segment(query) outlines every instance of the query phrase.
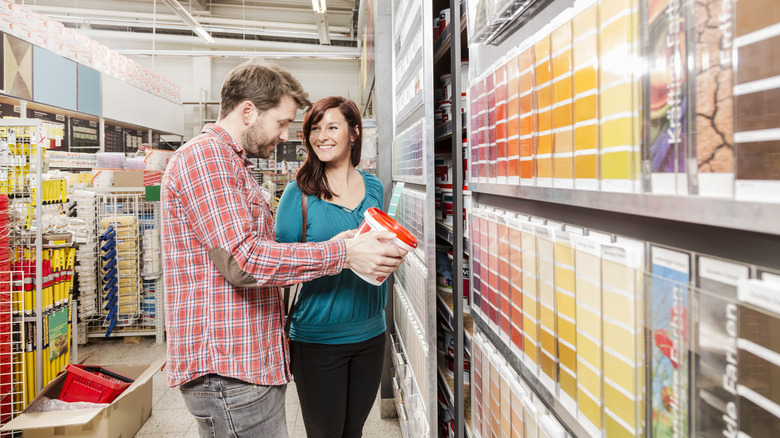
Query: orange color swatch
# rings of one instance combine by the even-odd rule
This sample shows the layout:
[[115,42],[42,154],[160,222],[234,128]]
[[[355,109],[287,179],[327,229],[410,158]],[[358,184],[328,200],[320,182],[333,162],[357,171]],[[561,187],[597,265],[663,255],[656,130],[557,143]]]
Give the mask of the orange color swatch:
[[521,52],[518,58],[518,76],[519,130],[520,176],[521,182],[528,184],[533,182],[536,175],[535,163],[536,145],[536,130],[537,120],[535,96],[535,58],[533,45]]
[[552,103],[550,53],[550,39],[548,34],[537,39],[534,46],[536,59],[535,66],[535,86],[537,117],[536,134],[537,132],[536,167],[537,185],[551,186],[553,174],[552,161],[553,146],[552,141],[552,116],[551,107]]
[[512,307],[511,312],[511,318],[512,328],[510,336],[512,344],[521,352],[523,349],[523,314],[522,316],[523,302],[522,283],[523,279],[522,262],[522,233],[518,220],[513,218],[508,221],[509,256],[510,268],[510,282],[511,288],[510,299]]
[[518,57],[514,56],[509,59],[506,65],[507,79],[507,169],[508,181],[511,185],[519,183],[520,170],[519,165],[519,155],[520,157],[519,144],[518,81],[519,72],[518,69]]
[[497,182],[502,183],[506,183],[508,174],[507,165],[507,159],[508,155],[507,146],[507,99],[506,66],[502,65],[494,73],[495,88],[496,124],[496,153],[497,157],[496,164],[496,172]]

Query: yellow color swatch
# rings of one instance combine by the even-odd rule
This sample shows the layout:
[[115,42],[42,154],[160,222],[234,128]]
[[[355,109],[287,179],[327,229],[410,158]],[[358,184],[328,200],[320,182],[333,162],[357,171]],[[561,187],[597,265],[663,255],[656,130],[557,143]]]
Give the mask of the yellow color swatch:
[[[599,11],[601,27],[599,31],[600,57],[599,67],[600,91],[599,101],[601,122],[599,135],[601,139],[600,176],[603,188],[608,190],[633,191],[638,177],[640,121],[639,82],[633,70],[638,62],[631,61],[637,57],[635,44],[638,34],[637,14],[635,0],[600,0]],[[607,182],[621,180],[619,184]]]
[[551,230],[545,227],[537,227],[538,282],[540,321],[541,330],[540,334],[542,353],[541,360],[542,370],[553,382],[557,382],[557,363],[558,363],[555,316],[554,249],[552,238],[550,234]]
[[551,46],[552,58],[551,65],[553,82],[552,89],[552,103],[553,149],[554,153],[553,164],[554,169],[553,173],[556,180],[566,186],[571,187],[574,182],[562,180],[573,180],[573,122],[572,89],[573,85],[572,78],[572,39],[571,22],[567,21],[551,33]]
[[538,303],[537,285],[536,238],[533,230],[529,230],[524,228],[522,234],[522,241],[523,253],[522,257],[523,271],[523,305],[524,353],[533,363],[538,363],[537,347],[538,349],[539,328],[537,307]]
[[574,72],[573,79],[574,101],[573,106],[574,120],[574,150],[578,153],[574,158],[574,175],[576,179],[594,181],[590,188],[596,188],[598,154],[598,84],[597,80],[598,62],[598,35],[597,31],[598,7],[595,3],[586,8],[574,17],[572,21],[572,29],[573,45],[572,56]]
[[536,162],[537,178],[552,179],[552,118],[551,107],[552,103],[551,80],[550,51],[550,37],[546,36],[538,40],[534,47],[536,59],[535,68],[535,83],[537,118],[537,124],[536,128],[537,138]]
[[558,351],[561,369],[560,377],[561,389],[573,400],[577,399],[576,389],[577,374],[576,351],[577,347],[576,330],[576,300],[574,262],[574,249],[569,239],[568,233],[560,233],[556,232],[556,238],[554,251],[555,257],[555,277],[558,344]]

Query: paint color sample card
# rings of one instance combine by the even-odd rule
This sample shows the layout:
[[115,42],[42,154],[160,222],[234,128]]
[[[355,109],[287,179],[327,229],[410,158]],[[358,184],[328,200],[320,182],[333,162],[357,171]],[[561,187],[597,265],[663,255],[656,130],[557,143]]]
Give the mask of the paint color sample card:
[[556,387],[558,380],[558,358],[557,345],[555,288],[554,249],[554,239],[552,227],[544,226],[536,226],[538,273],[539,312],[540,328],[539,334],[541,350],[540,359],[540,379],[555,396],[557,394]]
[[483,414],[482,423],[482,436],[492,436],[491,431],[493,420],[493,414],[496,410],[492,404],[491,383],[491,358],[493,354],[493,346],[488,342],[483,343],[482,362],[482,380],[483,384],[482,389],[482,410]]
[[512,437],[512,424],[511,426],[512,417],[511,400],[512,402],[511,382],[515,373],[507,364],[504,360],[500,365],[500,407],[501,413],[500,420],[500,438],[508,438]]
[[649,91],[649,97],[644,100],[644,115],[646,122],[643,137],[645,168],[650,170],[649,183],[652,192],[667,194],[688,194],[686,163],[688,156],[688,121],[687,68],[685,7],[684,3],[677,0],[642,0],[642,7],[648,20],[642,25],[646,29],[644,45],[649,71],[645,78],[645,89]]
[[642,64],[638,61],[630,61],[637,58],[635,43],[638,37],[637,8],[635,0],[601,0],[599,8],[600,21],[599,42],[600,55],[599,70],[600,87],[599,92],[600,126],[599,137],[601,142],[600,157],[600,169],[601,191],[637,192],[639,188],[639,156],[640,132],[638,79],[632,69]]
[[471,377],[472,382],[471,387],[471,405],[472,409],[471,422],[470,426],[472,430],[481,432],[482,428],[482,420],[483,416],[482,403],[482,387],[483,383],[482,372],[482,338],[481,333],[476,332],[472,338],[471,365],[472,376]]
[[572,236],[575,248],[576,287],[577,345],[577,395],[578,419],[592,437],[601,437],[603,404],[602,323],[601,282],[601,245],[594,237]]
[[536,241],[535,226],[529,222],[522,222],[522,245],[523,251],[522,255],[523,277],[523,304],[524,360],[528,368],[534,373],[538,372],[539,319],[538,314],[537,269]]
[[518,358],[522,358],[523,342],[523,316],[522,312],[523,306],[523,271],[522,260],[523,256],[521,223],[519,218],[514,217],[507,218],[509,247],[510,281],[511,291],[510,295],[511,307],[511,330],[510,337],[512,349],[515,354]]
[[498,334],[500,330],[501,297],[499,291],[499,286],[500,280],[498,276],[498,239],[495,237],[498,236],[498,220],[496,213],[488,212],[488,232],[487,236],[488,240],[488,268],[490,272],[488,286],[490,286],[490,320],[493,324],[494,329]]
[[487,176],[486,167],[488,143],[488,131],[489,127],[488,120],[488,106],[487,83],[487,75],[481,78],[478,83],[478,105],[479,109],[478,118],[479,125],[478,134],[478,144],[477,160],[473,165],[477,173],[476,182],[487,182]]
[[479,214],[479,209],[475,208],[469,213],[470,233],[471,274],[471,279],[470,283],[471,295],[470,299],[472,312],[482,315],[482,284],[481,280],[482,272],[481,243],[482,245],[481,230],[481,218]]
[[[706,27],[707,32],[696,32],[694,36],[696,43],[694,54],[695,58],[695,143],[698,168],[698,194],[704,196],[732,197],[734,190],[734,121],[733,78],[733,2],[720,0],[703,0],[694,2],[695,24],[698,30]],[[713,17],[718,17],[717,22],[713,22]]]
[[535,157],[536,151],[538,118],[536,110],[535,73],[535,54],[533,45],[530,39],[521,44],[518,59],[518,82],[519,94],[518,101],[519,107],[518,112],[519,116],[520,182],[524,185],[535,185],[536,171]]
[[498,225],[494,213],[490,212],[488,215],[487,233],[488,251],[488,267],[489,273],[488,280],[489,292],[488,290],[489,304],[489,315],[492,327],[497,334],[499,331],[499,314],[500,310],[499,285],[498,269],[499,269],[498,247],[499,241],[494,237],[498,235]]
[[507,79],[507,108],[506,112],[507,124],[507,172],[508,178],[507,183],[511,185],[518,185],[520,181],[520,177],[519,158],[520,154],[519,145],[519,112],[518,88],[519,83],[518,58],[517,54],[510,54],[509,58],[506,65]]
[[553,22],[554,29],[551,34],[550,41],[551,45],[552,105],[553,164],[554,186],[564,188],[574,188],[573,133],[573,92],[572,69],[572,36],[571,19],[573,10],[569,8],[560,14]]
[[521,386],[519,382],[516,380],[511,383],[511,409],[512,413],[511,420],[511,425],[512,437],[524,437],[524,416],[522,399],[526,397],[526,391]]
[[525,438],[539,438],[539,423],[540,419],[538,410],[529,397],[523,399],[524,414],[525,434]]
[[752,437],[771,437],[780,436],[780,343],[777,336],[780,331],[780,284],[762,280],[743,280],[738,283],[738,298],[740,302],[739,317],[739,337],[737,341],[739,373],[737,387],[740,431]]
[[480,125],[479,120],[479,112],[478,87],[477,82],[472,82],[469,88],[468,95],[470,104],[469,119],[469,143],[470,151],[469,155],[470,177],[471,181],[478,181],[477,165],[478,161],[479,129]]
[[496,140],[497,160],[496,164],[497,168],[496,172],[497,178],[496,182],[500,184],[506,184],[508,175],[507,162],[508,153],[507,146],[507,70],[506,65],[500,65],[496,70],[494,75],[496,88]]
[[697,323],[695,377],[695,387],[692,399],[696,412],[695,416],[696,420],[692,435],[704,438],[719,438],[725,436],[735,436],[739,426],[737,393],[738,357],[737,343],[739,323],[737,297],[738,281],[749,278],[749,270],[747,266],[712,258],[699,256],[698,260],[696,300]]
[[496,437],[500,436],[501,420],[501,397],[500,384],[501,378],[500,353],[494,349],[491,352],[490,365],[490,381],[491,403],[491,412],[492,416],[491,421],[491,436]]
[[736,1],[735,40],[737,66],[735,76],[734,96],[736,159],[736,195],[738,199],[762,202],[780,202],[780,63],[775,61],[780,58],[780,33],[776,30],[780,24],[780,15],[777,11],[777,3],[773,0],[754,0],[750,1]]
[[481,243],[480,247],[481,283],[481,312],[486,321],[490,321],[490,317],[491,313],[490,308],[490,290],[489,283],[490,279],[489,262],[488,220],[486,212],[480,211],[481,224],[480,229],[480,235]]
[[566,436],[563,428],[557,420],[553,416],[549,415],[546,415],[541,418],[539,431],[542,438],[565,438]]
[[496,215],[498,232],[494,238],[498,240],[498,276],[499,306],[500,312],[499,319],[500,335],[507,345],[510,345],[511,325],[511,309],[510,298],[511,288],[509,284],[509,244],[505,213],[497,213]]
[[488,126],[488,134],[485,166],[486,166],[487,183],[496,183],[497,159],[497,133],[496,129],[497,123],[496,112],[497,108],[496,91],[496,73],[494,71],[486,76],[486,83]]
[[652,342],[650,362],[651,368],[651,390],[649,395],[651,406],[653,436],[688,436],[689,405],[688,396],[689,363],[688,358],[688,323],[687,318],[689,306],[690,254],[655,246],[651,246],[651,273],[649,279],[651,286],[651,320]]
[[598,150],[599,146],[598,131],[598,84],[597,80],[598,68],[598,8],[595,0],[587,0],[574,3],[575,15],[572,21],[572,30],[573,44],[572,53],[573,75],[573,118],[574,140],[574,167],[575,189],[598,190],[599,186],[598,172]]
[[577,386],[577,367],[576,302],[574,260],[574,247],[572,243],[572,237],[568,231],[555,230],[554,254],[555,258],[555,278],[557,330],[558,337],[557,342],[560,370],[559,376],[560,388],[559,398],[566,409],[576,414]]
[[553,151],[552,136],[552,113],[551,60],[549,27],[545,26],[534,36],[535,64],[535,85],[537,120],[536,131],[537,138],[536,151],[536,186],[552,187],[552,155]]
[[602,304],[603,318],[602,323],[604,375],[604,431],[608,437],[631,437],[640,436],[644,432],[643,423],[644,402],[643,398],[645,373],[642,359],[644,355],[643,332],[643,293],[642,295],[644,245],[640,243],[622,242],[602,246]]

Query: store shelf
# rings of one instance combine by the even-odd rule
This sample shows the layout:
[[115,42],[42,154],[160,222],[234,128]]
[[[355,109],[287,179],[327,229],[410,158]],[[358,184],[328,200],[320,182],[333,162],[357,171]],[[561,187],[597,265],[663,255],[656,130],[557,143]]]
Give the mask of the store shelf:
[[[448,294],[437,291],[437,309],[447,324],[452,328],[454,327],[453,298],[452,293]],[[470,357],[471,351],[473,332],[473,317],[465,310],[463,315],[464,335],[464,348]]]
[[578,437],[586,437],[590,435],[577,420],[573,414],[566,410],[559,400],[542,384],[540,379],[521,362],[521,359],[512,354],[506,353],[512,351],[510,346],[503,341],[478,314],[474,314],[473,318],[482,333],[496,348],[504,357],[509,365],[513,367],[535,394],[546,406],[552,415],[554,415],[571,436]]
[[396,126],[401,126],[411,115],[415,113],[418,108],[422,107],[424,102],[422,92],[420,92],[402,109],[399,111],[396,123]]
[[[436,225],[436,234],[447,242],[451,245],[454,245],[454,232],[452,226],[437,220]],[[463,249],[465,254],[469,257],[469,243],[468,239],[464,237],[464,244]]]
[[[452,138],[452,121],[447,121],[447,122],[434,126],[434,133],[435,141],[438,142],[446,140]],[[464,135],[467,131],[467,121],[466,114],[462,112],[462,132]]]
[[422,69],[422,50],[421,48],[415,56],[413,61],[399,79],[396,84],[398,89],[402,89],[406,85],[407,85],[410,79],[411,78],[419,73],[420,69]]
[[540,9],[553,0],[525,0],[527,1],[514,3],[511,8],[500,18],[496,17],[493,21],[501,24],[487,31],[478,37],[475,42],[483,44],[499,44],[511,36],[524,24],[531,20]]
[[[451,48],[452,25],[448,24],[444,31],[439,38],[434,44],[434,52],[433,63],[437,64],[441,59]],[[463,32],[466,28],[465,6],[461,10],[460,31]]]
[[677,196],[642,193],[621,193],[493,184],[469,182],[470,190],[474,192],[586,208],[683,222],[769,234],[780,235],[780,204],[761,203],[694,196]]
[[[450,414],[454,416],[455,411],[453,402],[454,396],[454,378],[449,376],[448,372],[445,368],[445,359],[443,354],[437,354],[437,372],[439,381],[439,385],[443,390]],[[464,406],[465,428],[465,437],[474,437],[470,427],[472,414],[471,407],[471,401],[470,396],[471,392],[470,385],[464,383]]]

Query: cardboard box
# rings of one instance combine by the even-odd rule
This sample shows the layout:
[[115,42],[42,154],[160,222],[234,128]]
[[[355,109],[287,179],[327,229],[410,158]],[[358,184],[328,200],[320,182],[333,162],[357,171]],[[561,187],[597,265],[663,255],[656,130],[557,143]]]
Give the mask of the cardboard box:
[[144,187],[144,170],[114,170],[114,176],[113,187]]
[[[86,409],[30,413],[29,407],[18,416],[2,427],[0,431],[23,431],[23,438],[66,436],[70,438],[125,438],[134,436],[150,416],[152,407],[152,387],[153,377],[162,367],[167,359],[163,356],[149,365],[101,365],[108,369],[134,379],[136,381],[107,407]],[[66,373],[62,373],[45,387],[32,402],[31,407],[40,397],[57,398],[64,384]]]

